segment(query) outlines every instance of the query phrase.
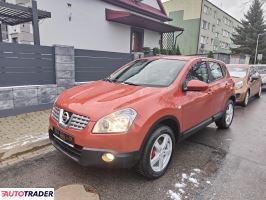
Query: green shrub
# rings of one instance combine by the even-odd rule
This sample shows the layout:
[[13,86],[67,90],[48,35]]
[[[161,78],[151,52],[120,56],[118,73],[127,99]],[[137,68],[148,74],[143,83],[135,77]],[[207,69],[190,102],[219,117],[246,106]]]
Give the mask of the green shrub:
[[160,54],[160,49],[158,48],[153,48],[153,54],[156,55]]
[[181,55],[181,52],[179,46],[177,44],[177,47],[175,49],[175,55]]
[[214,55],[212,51],[209,51],[208,56],[208,58],[214,58]]
[[145,53],[149,53],[151,51],[150,47],[143,47],[143,52]]
[[164,55],[168,55],[168,50],[166,49],[161,49],[161,54]]

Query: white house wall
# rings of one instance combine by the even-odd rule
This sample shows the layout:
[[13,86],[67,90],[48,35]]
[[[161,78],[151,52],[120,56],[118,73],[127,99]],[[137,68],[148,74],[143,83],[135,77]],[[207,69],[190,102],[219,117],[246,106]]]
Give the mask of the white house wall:
[[[50,11],[52,15],[51,19],[45,19],[40,22],[40,34],[41,44],[50,46],[55,44],[75,46],[75,48],[106,51],[129,53],[130,49],[130,26],[124,25],[117,23],[107,21],[105,15],[105,8],[117,10],[126,11],[125,9],[106,3],[100,0],[37,0],[39,9]],[[144,41],[144,46],[155,47],[159,47],[160,34],[152,31],[145,30]],[[72,3],[71,8],[68,8],[67,3]],[[69,21],[69,16],[71,16],[71,21]]]
[[[106,21],[105,16],[105,7],[113,9],[120,9],[118,8],[98,0],[55,0],[38,0],[38,8],[52,12],[52,18],[43,20],[40,24],[40,37],[42,45],[49,45],[58,44],[75,46],[75,48],[95,50],[101,50],[115,52],[129,52],[130,46],[130,30],[128,26]],[[72,4],[71,8],[68,8],[67,3],[71,3]],[[72,20],[68,21],[71,14]]]
[[148,30],[144,30],[144,47],[146,47],[155,48],[155,47],[159,48],[160,46],[159,42],[161,38],[161,34],[160,34],[157,32],[152,31]]

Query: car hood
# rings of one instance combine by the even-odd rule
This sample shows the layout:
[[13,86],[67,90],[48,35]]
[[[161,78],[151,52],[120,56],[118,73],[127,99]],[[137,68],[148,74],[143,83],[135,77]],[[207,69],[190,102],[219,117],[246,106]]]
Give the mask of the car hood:
[[86,116],[89,116],[92,121],[96,121],[100,118],[116,110],[129,107],[132,108],[138,103],[144,100],[151,98],[152,96],[161,95],[162,88],[157,88],[137,86],[132,86],[123,84],[115,83],[111,83],[103,81],[96,81],[94,82],[75,87],[64,91],[58,98],[56,102],[57,106],[71,112]]
[[237,82],[243,81],[244,83],[245,79],[246,78],[240,78],[232,77],[232,78],[234,82],[235,83],[239,83]]

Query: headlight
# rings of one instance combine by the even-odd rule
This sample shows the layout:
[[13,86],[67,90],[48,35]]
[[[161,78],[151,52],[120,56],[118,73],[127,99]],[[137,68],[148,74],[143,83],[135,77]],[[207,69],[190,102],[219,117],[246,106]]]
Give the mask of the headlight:
[[116,133],[127,132],[131,126],[137,114],[136,111],[130,108],[128,108],[126,109],[120,110],[110,114],[98,120],[94,127],[92,132],[95,133]]
[[235,89],[241,89],[243,86],[243,81],[242,81],[235,83]]

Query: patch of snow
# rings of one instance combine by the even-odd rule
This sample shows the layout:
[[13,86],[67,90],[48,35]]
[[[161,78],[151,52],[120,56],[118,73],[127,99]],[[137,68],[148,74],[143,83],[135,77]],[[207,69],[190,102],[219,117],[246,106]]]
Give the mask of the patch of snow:
[[207,184],[211,184],[211,182],[210,181],[206,181]]
[[192,172],[190,175],[190,177],[194,176],[196,174]]
[[196,172],[198,173],[202,172],[200,171],[202,170],[196,168],[192,170]]
[[178,193],[176,193],[171,190],[168,191],[168,192],[170,196],[171,199],[174,200],[181,200],[181,195]]
[[175,187],[179,188],[183,188],[187,186],[186,185],[185,183],[177,183],[176,182]]
[[40,133],[42,134],[34,135],[27,135],[16,138],[14,142],[1,145],[0,146],[0,150],[8,150],[18,147],[24,146],[30,143],[32,143],[44,140],[49,138],[48,133]]
[[183,194],[186,192],[184,190],[180,188],[179,191],[182,195]]
[[183,173],[182,176],[182,180],[183,182],[186,178],[187,180],[188,178],[187,174]]
[[190,177],[188,180],[193,183],[198,185],[199,184],[197,180],[197,179]]

